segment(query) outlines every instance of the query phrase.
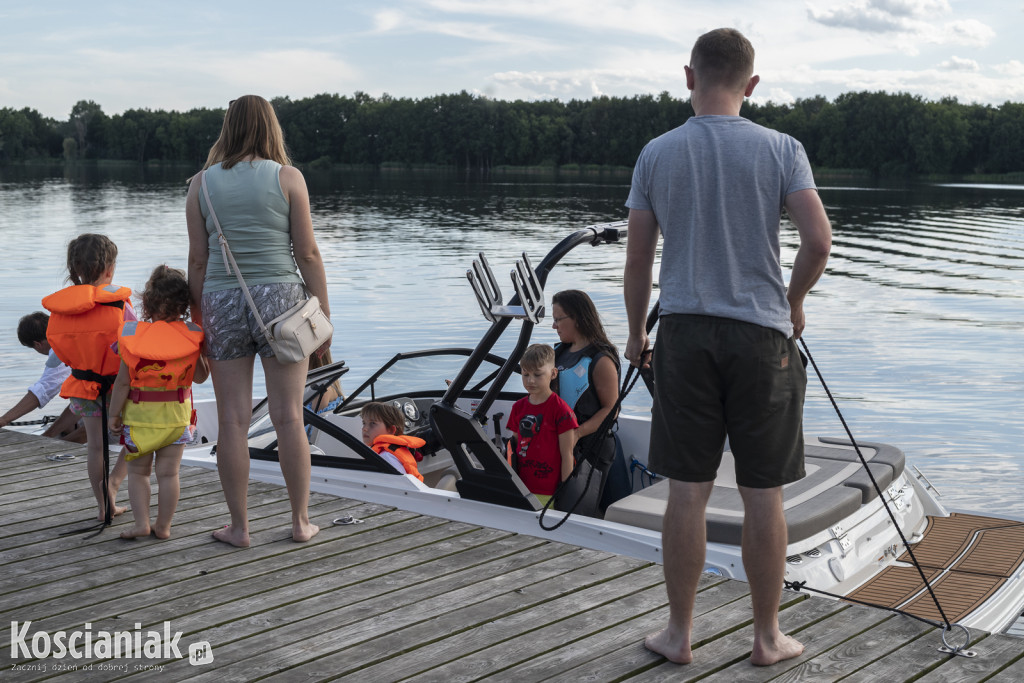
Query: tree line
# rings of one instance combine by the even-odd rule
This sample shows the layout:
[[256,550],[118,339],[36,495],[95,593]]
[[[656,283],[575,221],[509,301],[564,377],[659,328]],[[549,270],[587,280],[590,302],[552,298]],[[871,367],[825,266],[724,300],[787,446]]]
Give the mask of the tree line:
[[[632,166],[646,141],[677,126],[694,114],[689,102],[667,94],[626,97],[596,97],[590,100],[502,101],[462,92],[418,99],[370,96],[359,91],[352,96],[325,94],[294,100],[283,96],[272,100],[296,164],[431,165],[484,169],[506,166],[569,165]],[[1000,106],[962,103],[951,97],[932,102],[908,93],[854,92],[829,100],[820,96],[785,104],[744,104],[742,116],[795,137],[804,144],[812,164],[819,168],[863,170],[880,177],[927,174],[998,174],[1024,171],[1024,104],[1008,102]],[[179,161],[201,166],[220,129],[225,110],[198,108],[186,112],[133,109],[109,117],[96,102],[83,100],[74,105],[66,122],[44,117],[33,109],[0,108],[0,162],[101,159],[137,161]]]

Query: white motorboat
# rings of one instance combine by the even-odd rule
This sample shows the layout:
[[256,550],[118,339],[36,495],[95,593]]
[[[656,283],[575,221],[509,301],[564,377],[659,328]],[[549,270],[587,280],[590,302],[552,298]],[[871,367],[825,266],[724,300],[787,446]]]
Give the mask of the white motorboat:
[[[320,415],[306,409],[312,454],[312,490],[435,516],[661,562],[661,527],[669,484],[646,468],[650,418],[620,414],[615,429],[621,455],[630,468],[630,494],[609,505],[604,513],[572,514],[553,531],[541,527],[542,507],[507,463],[501,446],[507,434],[501,418],[524,393],[516,377],[518,362],[543,314],[543,286],[549,271],[575,246],[615,244],[627,237],[623,222],[581,229],[562,240],[534,270],[525,256],[511,273],[516,295],[506,304],[483,255],[468,274],[483,314],[492,323],[476,348],[444,348],[397,354],[362,382],[333,412]],[[789,539],[786,580],[792,585],[902,611],[929,620],[1024,636],[1024,522],[946,511],[922,474],[908,471],[902,451],[886,444],[810,436],[806,437],[806,478],[784,487]],[[745,580],[739,545],[743,511],[727,451],[708,506],[706,571]],[[406,416],[406,432],[426,438],[419,469],[425,482],[398,472],[360,441],[360,407],[370,400],[394,402]],[[277,460],[276,439],[263,401],[255,406],[250,431],[251,477],[283,484]],[[216,468],[216,405],[209,401],[196,403],[200,416],[197,443],[186,450],[183,464]],[[341,362],[310,372],[305,399],[307,406],[349,369]],[[514,320],[519,322],[517,344],[506,358],[491,352]],[[548,529],[567,515],[551,509],[542,518]],[[590,485],[602,486],[602,469],[597,469]]]

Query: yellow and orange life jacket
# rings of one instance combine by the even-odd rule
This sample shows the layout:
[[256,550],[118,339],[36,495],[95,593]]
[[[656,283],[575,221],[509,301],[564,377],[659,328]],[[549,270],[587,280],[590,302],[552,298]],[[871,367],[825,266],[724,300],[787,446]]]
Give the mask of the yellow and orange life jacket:
[[411,474],[422,482],[424,478],[418,471],[417,462],[409,448],[421,448],[426,442],[422,438],[405,435],[398,435],[382,434],[375,438],[372,448],[378,454],[386,450],[394,455],[401,463],[407,474]]
[[98,287],[91,285],[75,285],[61,290],[44,298],[41,303],[51,314],[47,329],[47,340],[57,357],[72,369],[72,375],[63,383],[60,395],[65,398],[75,397],[93,400],[98,398],[101,378],[107,378],[110,383],[119,370],[120,359],[111,347],[117,339],[118,331],[124,317],[124,305],[130,305],[131,289],[112,285]]
[[123,410],[123,423],[131,428],[131,437],[139,451],[126,456],[130,460],[174,442],[181,436],[183,429],[193,422],[194,415],[191,398],[191,385],[198,362],[204,333],[197,325],[181,321],[167,322],[162,321],[148,322],[129,321],[123,324],[118,339],[118,351],[128,370],[130,389]]

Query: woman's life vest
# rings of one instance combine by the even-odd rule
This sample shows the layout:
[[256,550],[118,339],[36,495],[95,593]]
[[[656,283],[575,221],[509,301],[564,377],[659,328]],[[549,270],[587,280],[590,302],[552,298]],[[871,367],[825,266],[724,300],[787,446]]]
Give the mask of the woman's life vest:
[[123,324],[118,340],[120,356],[129,371],[130,389],[123,411],[123,423],[131,427],[132,440],[138,447],[138,455],[142,455],[174,442],[180,438],[184,429],[192,423],[193,415],[191,396],[191,385],[198,362],[204,333],[196,324],[181,321],[169,322],[144,322],[130,321]]
[[[573,409],[578,423],[582,424],[590,419],[602,408],[593,380],[594,367],[602,356],[610,357],[615,365],[617,374],[621,373],[620,363],[616,355],[594,344],[590,344],[579,351],[572,352],[570,343],[560,343],[555,346],[556,359],[555,364],[558,369],[558,394]],[[598,453],[595,462],[614,456],[614,444],[610,431],[604,436],[607,442],[598,447]],[[591,434],[580,439],[576,447],[576,455],[587,453],[596,447],[591,444],[595,435]]]
[[131,289],[112,285],[98,287],[91,285],[75,285],[61,290],[44,298],[41,303],[51,314],[47,328],[47,340],[57,357],[72,369],[72,375],[63,383],[60,394],[64,399],[73,397],[95,400],[99,397],[101,382],[107,390],[119,371],[120,359],[111,347],[117,339],[118,329],[123,321],[125,304],[130,305]]
[[406,473],[414,476],[422,482],[424,478],[418,471],[416,458],[408,448],[422,448],[426,442],[422,438],[404,435],[397,435],[383,434],[375,438],[372,448],[378,454],[386,450],[397,458],[405,469]]

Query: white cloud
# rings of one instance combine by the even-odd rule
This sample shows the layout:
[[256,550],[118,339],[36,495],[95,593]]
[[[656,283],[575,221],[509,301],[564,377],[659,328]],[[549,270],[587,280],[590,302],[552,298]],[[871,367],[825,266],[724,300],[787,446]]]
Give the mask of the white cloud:
[[1024,63],[1018,60],[1012,60],[1006,63],[997,65],[993,67],[998,73],[1015,78],[1024,78]]
[[[809,95],[831,92],[835,93],[865,91],[910,92],[931,100],[954,96],[965,102],[1000,103],[1009,100],[1019,101],[1024,98],[1024,79],[988,76],[982,72],[968,79],[951,80],[948,71],[940,68],[918,70],[906,69],[849,69],[817,70],[808,67],[792,73],[788,81],[788,89],[804,91]],[[1006,71],[1013,71],[1014,64],[1003,65]],[[1024,73],[1024,65],[1017,63],[1016,67]]]
[[975,72],[980,71],[980,66],[977,60],[961,58],[956,56],[952,56],[947,60],[940,63],[937,68],[949,71]]
[[756,89],[750,100],[758,104],[764,104],[770,102],[778,104],[792,104],[798,99],[785,88],[777,87],[773,87],[768,89],[766,94]]
[[983,47],[987,45],[995,38],[996,34],[992,28],[982,22],[972,19],[949,22],[943,26],[939,38],[933,42]]
[[822,9],[812,6],[808,6],[808,16],[817,23],[834,28],[845,28],[869,34],[898,34],[897,45],[900,50],[908,54],[917,54],[917,48],[912,44],[915,39],[930,43],[984,46],[990,43],[996,36],[994,29],[981,21],[972,18],[941,22],[940,18],[951,13],[952,9],[947,0],[854,0],[829,9]]
[[869,0],[868,4],[896,16],[920,17],[927,16],[937,13],[950,13],[951,8],[947,0]]
[[[658,37],[671,42],[689,45],[702,31],[716,27],[715,16],[721,16],[717,6],[701,7],[702,3],[695,3],[684,8],[673,0],[650,0],[643,2],[623,2],[619,0],[517,0],[513,2],[481,2],[477,0],[420,0],[423,6],[435,12],[487,16],[503,19],[525,20],[536,23],[548,23],[595,31],[606,31],[618,34],[625,32]],[[702,24],[708,28],[698,30]]]

